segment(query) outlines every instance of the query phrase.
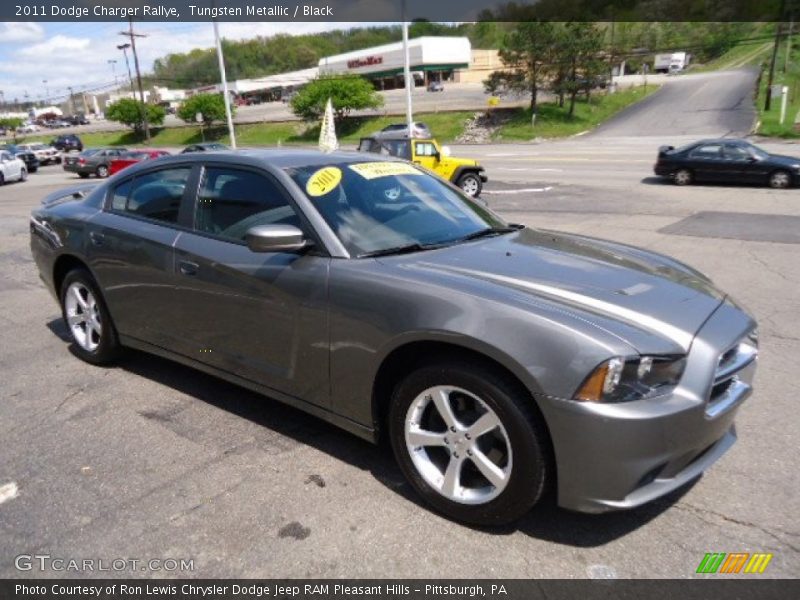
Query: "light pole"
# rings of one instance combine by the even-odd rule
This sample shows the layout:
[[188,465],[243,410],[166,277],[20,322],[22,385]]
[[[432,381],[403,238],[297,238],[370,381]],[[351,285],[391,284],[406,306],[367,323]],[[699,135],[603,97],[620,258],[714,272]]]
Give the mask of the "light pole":
[[117,48],[123,51],[125,59],[127,69],[129,77],[130,86],[131,88],[132,98],[135,99],[135,90],[131,71],[127,53],[127,49],[131,47],[131,43],[123,43],[125,44],[118,45]]
[[116,90],[118,87],[118,81],[115,70],[115,65],[116,65],[118,61],[114,59],[108,59],[107,62],[111,65],[112,69],[112,73],[114,78],[114,82],[115,88]]

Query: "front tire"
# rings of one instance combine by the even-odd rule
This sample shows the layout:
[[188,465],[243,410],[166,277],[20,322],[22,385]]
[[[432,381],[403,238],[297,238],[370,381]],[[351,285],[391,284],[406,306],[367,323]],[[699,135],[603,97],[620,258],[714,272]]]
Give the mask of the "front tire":
[[693,176],[692,172],[688,169],[680,169],[674,173],[673,179],[676,185],[681,186],[690,185],[693,181]]
[[418,369],[406,377],[394,390],[389,415],[389,435],[396,459],[406,478],[427,503],[449,518],[477,525],[499,525],[511,522],[525,515],[541,497],[549,472],[547,432],[533,399],[514,382],[481,364],[465,362],[443,362]]
[[72,339],[75,353],[78,357],[87,362],[98,365],[111,363],[117,358],[120,348],[117,333],[100,292],[91,275],[85,269],[74,269],[66,275],[61,286],[60,299],[63,318]]
[[791,177],[790,173],[784,170],[777,170],[770,174],[769,181],[769,186],[774,189],[785,189],[791,186]]
[[475,173],[469,172],[460,176],[457,182],[458,187],[469,196],[474,198],[480,195],[482,188],[482,182],[480,176]]
[[96,174],[98,178],[107,178],[109,175],[109,171],[108,166],[104,165],[99,165],[96,170]]
[[22,168],[20,172],[20,176],[19,181],[24,183],[27,179],[28,175],[27,169],[26,168]]

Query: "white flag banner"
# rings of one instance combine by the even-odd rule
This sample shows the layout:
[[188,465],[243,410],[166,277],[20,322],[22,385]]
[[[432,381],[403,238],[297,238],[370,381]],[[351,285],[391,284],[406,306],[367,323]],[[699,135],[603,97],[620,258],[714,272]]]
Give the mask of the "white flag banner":
[[319,149],[324,152],[333,152],[339,148],[335,130],[335,124],[331,99],[329,98],[327,102],[324,114],[322,120],[319,141]]

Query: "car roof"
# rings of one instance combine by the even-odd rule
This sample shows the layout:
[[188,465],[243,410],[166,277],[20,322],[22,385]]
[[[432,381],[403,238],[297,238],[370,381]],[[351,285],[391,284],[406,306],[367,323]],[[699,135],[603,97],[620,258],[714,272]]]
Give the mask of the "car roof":
[[223,150],[201,153],[189,153],[165,156],[159,161],[178,162],[202,162],[217,161],[235,164],[239,161],[243,164],[267,164],[281,169],[294,167],[319,166],[329,165],[333,163],[351,163],[389,161],[399,160],[389,156],[368,154],[361,152],[349,151],[324,152],[317,150],[294,148],[247,148],[234,150]]
[[705,139],[695,142],[694,145],[706,144],[721,143],[746,144],[750,143],[746,140],[738,138],[715,138],[713,139]]
[[411,139],[418,141],[433,140],[433,137],[421,136],[409,136],[407,132],[403,131],[382,131],[380,132],[376,132],[370,135],[363,136],[361,139],[372,139],[380,141],[384,141],[407,140]]

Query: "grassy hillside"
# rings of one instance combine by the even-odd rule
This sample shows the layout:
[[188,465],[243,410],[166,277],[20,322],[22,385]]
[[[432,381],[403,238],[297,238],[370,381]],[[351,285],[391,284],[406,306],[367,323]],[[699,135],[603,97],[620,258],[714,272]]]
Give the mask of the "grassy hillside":
[[[800,47],[792,50],[788,66],[785,59],[785,46],[781,46],[776,63],[774,85],[786,85],[789,89],[785,123],[780,124],[780,117],[781,99],[773,98],[770,111],[765,111],[764,107],[767,89],[767,71],[763,73],[757,101],[760,123],[757,132],[762,135],[786,138],[800,138],[800,131],[795,129],[795,120],[800,114]],[[800,45],[800,36],[797,36],[794,43]],[[786,72],[783,66],[787,66]]]

